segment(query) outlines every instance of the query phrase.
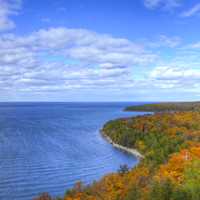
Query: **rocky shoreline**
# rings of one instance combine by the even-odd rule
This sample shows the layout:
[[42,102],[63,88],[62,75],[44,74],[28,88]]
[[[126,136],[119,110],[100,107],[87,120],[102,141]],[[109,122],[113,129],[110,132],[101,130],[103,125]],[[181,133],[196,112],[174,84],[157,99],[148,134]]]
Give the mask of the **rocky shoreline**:
[[113,145],[113,147],[114,147],[125,152],[133,155],[140,159],[143,159],[144,157],[142,154],[135,149],[125,147],[114,142],[113,141],[112,139],[103,132],[103,130],[100,131],[102,135],[109,143]]

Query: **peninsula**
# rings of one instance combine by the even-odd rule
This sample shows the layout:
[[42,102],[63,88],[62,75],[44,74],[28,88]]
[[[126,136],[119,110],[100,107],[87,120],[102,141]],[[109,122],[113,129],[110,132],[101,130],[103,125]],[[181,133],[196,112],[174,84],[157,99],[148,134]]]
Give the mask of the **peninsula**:
[[[155,114],[114,120],[107,122],[103,128],[103,134],[115,145],[130,149],[137,149],[144,157],[137,166],[131,169],[124,167],[120,168],[118,173],[114,173],[104,176],[101,180],[90,185],[86,186],[79,182],[71,190],[67,191],[65,197],[59,199],[70,200],[184,200],[200,200],[200,120],[199,103],[171,103],[153,104],[129,107],[125,110],[144,111],[154,111],[155,107]],[[38,200],[47,200],[41,196]]]

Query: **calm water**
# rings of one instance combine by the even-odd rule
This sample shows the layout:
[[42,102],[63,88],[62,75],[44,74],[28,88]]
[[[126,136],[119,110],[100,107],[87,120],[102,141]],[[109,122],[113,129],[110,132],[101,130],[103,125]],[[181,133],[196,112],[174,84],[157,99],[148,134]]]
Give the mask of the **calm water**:
[[80,180],[86,183],[90,183],[107,173],[115,171],[119,168],[120,164],[127,164],[132,167],[137,163],[137,159],[114,148],[103,139],[99,133],[99,130],[103,125],[108,120],[126,116],[132,116],[140,113],[130,113],[121,111],[125,106],[133,104],[127,103],[1,103],[0,106],[0,200],[6,200],[10,199],[17,200],[29,200],[41,193],[46,191],[53,195],[63,195],[66,189],[72,186],[75,182]]

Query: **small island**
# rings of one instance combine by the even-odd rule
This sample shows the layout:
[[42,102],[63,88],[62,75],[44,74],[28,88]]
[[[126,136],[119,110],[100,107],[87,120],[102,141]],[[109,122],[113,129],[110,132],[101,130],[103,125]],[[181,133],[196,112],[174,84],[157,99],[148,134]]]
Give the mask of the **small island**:
[[[129,107],[125,110],[144,111],[155,111],[155,113],[150,115],[148,114],[141,116],[113,120],[106,123],[102,129],[103,135],[109,138],[110,142],[126,148],[138,151],[143,157],[137,166],[129,170],[126,166],[121,166],[118,173],[114,173],[104,176],[101,180],[90,185],[86,186],[79,182],[72,189],[67,191],[65,197],[58,199],[69,200],[200,200],[200,121],[199,102],[193,103],[172,103],[152,104]],[[48,200],[52,198],[45,194],[36,200]]]

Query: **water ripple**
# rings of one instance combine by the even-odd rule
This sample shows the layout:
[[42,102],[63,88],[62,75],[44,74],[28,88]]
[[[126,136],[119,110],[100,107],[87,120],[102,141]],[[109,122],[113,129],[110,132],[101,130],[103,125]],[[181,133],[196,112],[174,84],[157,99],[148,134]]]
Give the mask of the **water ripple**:
[[30,200],[42,192],[48,192],[55,196],[64,194],[66,188],[72,187],[76,181],[81,180],[87,184],[99,179],[103,175],[117,170],[120,164],[128,164],[130,167],[136,164],[137,160],[130,156],[115,149],[101,137],[99,130],[106,121],[116,118],[126,116],[133,115],[133,113],[123,113],[121,110],[128,104],[124,103],[92,103],[90,104],[84,103],[11,103],[5,104],[0,104],[0,200],[12,199],[17,200]]

